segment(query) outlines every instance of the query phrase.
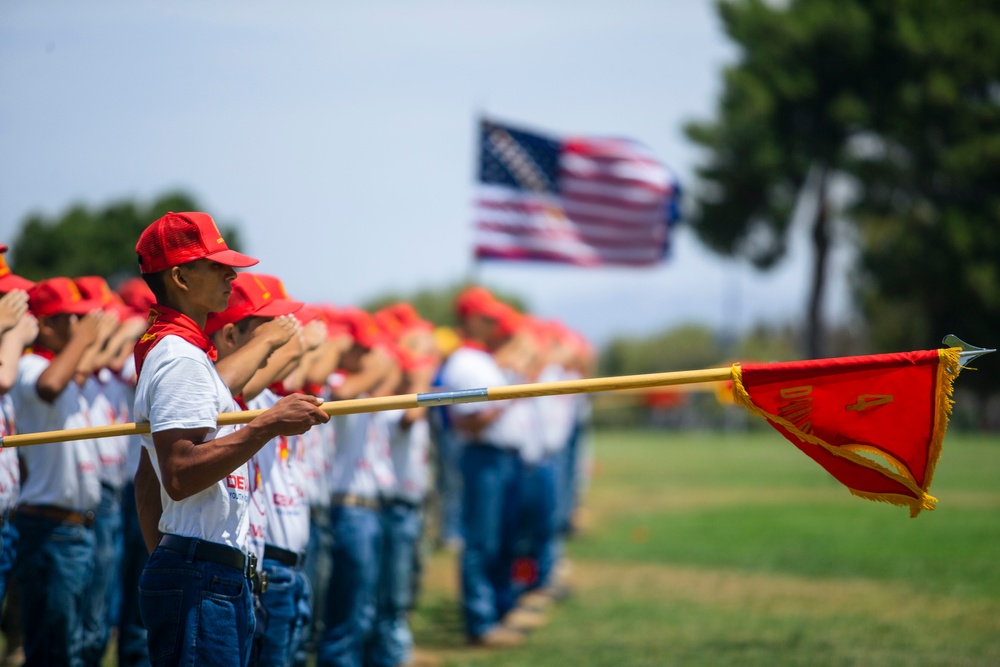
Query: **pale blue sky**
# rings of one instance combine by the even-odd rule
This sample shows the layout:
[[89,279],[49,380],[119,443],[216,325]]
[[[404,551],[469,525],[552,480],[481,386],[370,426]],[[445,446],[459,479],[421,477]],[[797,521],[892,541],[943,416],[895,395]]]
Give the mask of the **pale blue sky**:
[[[218,219],[240,225],[247,251],[261,258],[260,270],[280,275],[296,298],[349,304],[386,291],[445,285],[470,274],[470,223],[477,113],[551,132],[625,136],[644,142],[691,187],[697,152],[682,136],[683,122],[711,114],[723,66],[734,57],[708,1],[690,0],[595,2],[257,2],[0,2],[0,242],[10,242],[20,222],[33,210],[53,216],[75,202],[98,206],[120,198],[151,199],[169,189],[188,190]],[[644,334],[691,320],[722,328],[797,317],[804,307],[809,254],[802,237],[777,271],[766,275],[711,255],[680,226],[670,261],[659,268],[590,270],[521,264],[480,266],[476,275],[489,284],[520,293],[543,315],[560,317],[600,343],[617,333]],[[843,275],[835,277],[828,313],[847,311]]]

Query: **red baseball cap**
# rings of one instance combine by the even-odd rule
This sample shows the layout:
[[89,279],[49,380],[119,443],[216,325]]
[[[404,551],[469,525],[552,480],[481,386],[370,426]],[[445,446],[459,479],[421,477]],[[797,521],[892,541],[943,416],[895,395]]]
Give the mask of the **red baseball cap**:
[[[294,314],[299,323],[303,325],[309,324],[318,319],[323,319],[323,312],[319,307],[309,304],[304,304],[302,308]],[[325,319],[323,321],[325,325]]]
[[201,212],[170,213],[151,223],[142,233],[136,246],[136,251],[139,257],[141,274],[156,273],[172,267],[203,258],[231,267],[249,267],[257,264],[258,260],[229,249],[211,216]]
[[235,323],[247,317],[275,317],[291,314],[302,308],[303,303],[284,298],[264,284],[257,275],[250,273],[241,273],[231,282],[232,290],[226,310],[219,313],[209,313],[204,331],[210,335],[222,329],[226,324]]
[[496,299],[490,291],[480,286],[474,286],[465,289],[456,296],[455,303],[456,313],[461,320],[473,315],[478,315],[494,319],[498,319],[504,315],[504,304]]
[[379,327],[372,315],[359,308],[347,308],[340,311],[337,316],[340,322],[345,325],[351,336],[358,345],[370,349],[385,342],[387,337]]
[[[288,301],[292,301],[288,294],[282,281],[276,276],[265,274],[254,274],[256,278],[267,290],[272,292],[280,298]],[[303,304],[300,309],[294,311],[296,319],[303,325],[307,324],[323,316],[322,310],[317,306],[307,304]]]
[[8,251],[8,246],[0,244],[0,293],[6,293],[18,289],[28,291],[36,284],[34,282],[12,273],[12,272],[2,255]]
[[128,306],[137,312],[144,315],[148,312],[150,307],[156,302],[154,294],[146,283],[142,278],[129,278],[120,285],[117,291],[119,295]]
[[382,331],[394,339],[398,338],[403,334],[403,329],[402,325],[390,307],[385,307],[375,312],[373,315],[375,321]]
[[328,337],[332,339],[346,334],[350,334],[348,327],[341,319],[340,314],[340,310],[330,304],[316,304],[316,306],[321,312],[320,317],[326,322]]
[[95,300],[100,303],[103,310],[117,314],[120,320],[137,315],[134,311],[126,305],[119,295],[112,291],[104,278],[99,276],[86,276],[73,279],[75,284],[85,299]]
[[520,313],[513,307],[501,302],[500,307],[499,314],[496,318],[499,332],[503,335],[507,336],[511,336],[518,332],[525,323],[525,316]]
[[58,314],[70,314],[83,315],[95,310],[102,310],[102,305],[98,300],[85,298],[73,281],[67,277],[57,277],[39,281],[29,292],[29,309],[37,317],[45,317]]
[[434,330],[433,324],[422,318],[412,304],[402,301],[388,307],[402,327],[404,332],[409,332],[413,330],[428,331]]
[[254,274],[259,282],[269,291],[273,292],[279,299],[291,300],[282,281],[277,277],[272,275],[256,273],[258,274]]

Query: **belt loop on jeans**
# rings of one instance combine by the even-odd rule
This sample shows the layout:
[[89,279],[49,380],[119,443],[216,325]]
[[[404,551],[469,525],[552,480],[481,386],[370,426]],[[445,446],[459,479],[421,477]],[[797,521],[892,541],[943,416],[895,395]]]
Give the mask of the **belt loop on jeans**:
[[192,563],[194,560],[197,547],[199,540],[195,538],[189,541],[187,551],[185,555],[185,559],[187,563]]

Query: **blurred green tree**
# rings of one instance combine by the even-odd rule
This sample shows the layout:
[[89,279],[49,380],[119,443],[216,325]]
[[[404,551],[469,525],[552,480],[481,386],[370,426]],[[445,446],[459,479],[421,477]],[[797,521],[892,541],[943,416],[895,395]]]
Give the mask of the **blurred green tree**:
[[[1000,198],[995,186],[1000,176],[1000,6],[989,2],[865,0],[791,0],[782,4],[757,0],[720,0],[718,7],[725,29],[739,49],[738,61],[725,70],[723,90],[714,120],[688,124],[687,136],[705,150],[690,224],[708,247],[767,268],[784,255],[793,211],[811,213],[815,259],[806,320],[807,356],[821,356],[820,317],[831,222],[838,216],[830,197],[831,181],[846,184],[841,210],[858,252],[851,283],[877,352],[933,346],[945,333],[954,332],[974,343],[993,346],[1000,323]],[[998,387],[995,373],[969,379],[969,383]]]
[[878,96],[868,69],[872,68],[874,17],[864,0],[796,0],[778,4],[755,0],[723,0],[717,5],[726,31],[740,49],[739,61],[724,71],[724,85],[715,120],[689,123],[685,129],[689,138],[706,150],[706,161],[697,171],[700,180],[690,224],[706,245],[720,253],[747,258],[760,268],[769,268],[785,255],[793,214],[801,201],[811,203],[814,260],[806,316],[806,355],[822,357],[821,313],[830,243],[831,210],[830,181],[844,170],[848,142],[870,120],[872,98]]
[[[1000,318],[1000,177],[1000,7],[995,3],[928,0],[917,3],[876,3],[894,8],[880,52],[888,72],[882,85],[883,103],[871,123],[873,130],[862,137],[850,168],[856,179],[857,196],[851,214],[857,223],[860,257],[856,282],[860,305],[870,325],[873,341],[880,350],[909,349],[938,341],[945,333],[954,333],[973,344],[997,347]],[[969,374],[962,380],[965,387],[1000,388],[996,373]],[[975,365],[996,364],[988,356]]]
[[[202,210],[193,198],[181,192],[173,192],[161,196],[147,204],[124,200],[99,207],[90,207],[80,204],[74,205],[60,215],[50,218],[37,214],[30,215],[24,222],[11,246],[12,269],[19,274],[34,280],[60,275],[74,277],[86,275],[101,275],[114,285],[126,277],[138,275],[135,245],[142,230],[152,221],[170,211],[194,211]],[[221,230],[231,248],[237,249],[241,247],[238,231],[235,227],[219,224]]]
[[689,324],[680,326],[647,337],[618,337],[609,342],[602,350],[599,363],[599,374],[608,376],[627,375],[707,368],[723,365],[724,361],[719,338],[711,329],[702,325]]

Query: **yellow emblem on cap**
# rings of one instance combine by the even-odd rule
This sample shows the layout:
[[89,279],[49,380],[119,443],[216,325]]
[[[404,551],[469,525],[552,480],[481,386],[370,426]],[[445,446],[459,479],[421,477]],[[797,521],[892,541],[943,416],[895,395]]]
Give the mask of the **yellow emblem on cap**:
[[259,280],[257,276],[253,275],[252,277],[254,281],[260,288],[262,292],[262,298],[266,301],[271,298],[271,293],[267,289],[263,283]]

